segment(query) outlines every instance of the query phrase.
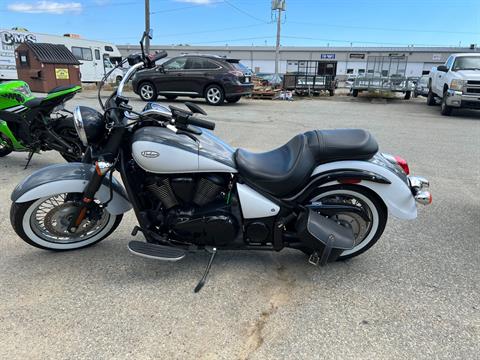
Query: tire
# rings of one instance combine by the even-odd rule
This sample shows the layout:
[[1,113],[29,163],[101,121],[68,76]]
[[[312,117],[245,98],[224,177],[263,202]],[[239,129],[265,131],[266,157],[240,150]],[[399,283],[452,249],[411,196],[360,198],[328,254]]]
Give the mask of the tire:
[[417,98],[418,97],[418,93],[416,92],[414,92],[413,95],[414,98]]
[[452,114],[453,108],[453,107],[447,105],[446,102],[447,96],[447,92],[446,90],[443,94],[441,105],[441,114],[445,116],[449,116]]
[[427,97],[427,105],[430,106],[435,106],[436,104],[435,95],[430,88]]
[[335,90],[328,90],[329,94],[329,96],[332,96],[330,97],[334,96],[335,92]]
[[406,91],[405,96],[404,94],[404,99],[407,100],[409,100],[411,97],[411,91]]
[[352,95],[353,97],[357,97],[359,93],[358,89],[353,89],[352,91]]
[[158,97],[158,94],[156,88],[154,84],[148,81],[144,82],[143,81],[139,87],[138,86],[138,91],[140,98],[144,101],[148,102],[152,101],[156,101]]
[[[365,252],[373,246],[379,239],[383,233],[388,219],[388,212],[386,206],[379,196],[372,191],[362,186],[346,185],[336,185],[317,189],[316,195],[313,195],[311,201],[317,201],[328,198],[326,197],[339,196],[351,197],[363,203],[361,205],[371,210],[369,214],[371,220],[368,231],[363,236],[363,240],[356,239],[358,242],[353,249],[346,250],[338,257],[337,261],[340,261],[355,257]],[[312,254],[312,250],[303,248],[302,251],[308,255]],[[339,216],[343,216],[348,221],[348,213],[339,213]]]
[[211,105],[215,106],[219,106],[223,104],[225,99],[225,96],[223,88],[218,85],[214,84],[207,87],[205,91],[205,99],[208,104]]
[[165,95],[164,97],[168,100],[172,101],[176,99],[178,97],[175,95]]
[[235,96],[233,97],[227,97],[226,100],[228,103],[237,103],[241,98],[241,96]]
[[75,147],[76,151],[74,153],[64,152],[60,152],[60,155],[68,162],[81,162],[84,154],[86,150],[86,148],[83,144],[78,136],[77,132],[74,125],[73,118],[69,117],[64,120],[63,124],[59,125],[54,131],[64,140]]
[[0,157],[2,157],[6,156],[12,152],[13,151],[13,147],[10,140],[7,136],[2,133],[0,133]]
[[12,227],[18,236],[28,244],[41,249],[56,251],[66,251],[79,249],[94,245],[109,236],[118,226],[123,218],[123,214],[119,215],[111,215],[105,209],[104,211],[108,217],[103,227],[97,232],[83,240],[72,242],[56,242],[47,240],[38,235],[39,230],[34,230],[31,219],[37,207],[47,200],[49,197],[22,203],[12,203],[10,211],[10,219]]

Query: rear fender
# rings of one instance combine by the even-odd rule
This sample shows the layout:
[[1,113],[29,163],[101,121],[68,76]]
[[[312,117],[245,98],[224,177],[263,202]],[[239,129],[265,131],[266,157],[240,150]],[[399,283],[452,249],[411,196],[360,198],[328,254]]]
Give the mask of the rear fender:
[[[53,165],[40,169],[29,176],[19,183],[12,193],[11,198],[12,202],[21,203],[31,201],[41,198],[64,193],[82,193],[90,179],[91,175],[95,170],[94,166],[90,164],[74,163]],[[113,177],[112,182],[113,195],[112,199],[106,206],[107,211],[113,215],[118,215],[126,212],[132,208],[125,191],[122,185]],[[109,177],[105,177],[99,190],[95,195],[95,199],[103,203],[107,202],[110,198]]]
[[[348,171],[354,172],[356,171],[360,174],[364,174],[365,178],[359,177],[360,181],[359,185],[367,188],[373,191],[380,197],[387,207],[390,214],[398,218],[408,220],[417,218],[417,209],[415,200],[409,187],[407,178],[402,178],[401,174],[394,173],[386,163],[384,167],[377,157],[372,161],[341,161],[323,164],[315,168],[311,177],[317,177],[321,174],[329,172]],[[325,187],[339,184],[338,178],[331,181],[324,182],[318,187]],[[353,173],[352,177],[357,178]]]

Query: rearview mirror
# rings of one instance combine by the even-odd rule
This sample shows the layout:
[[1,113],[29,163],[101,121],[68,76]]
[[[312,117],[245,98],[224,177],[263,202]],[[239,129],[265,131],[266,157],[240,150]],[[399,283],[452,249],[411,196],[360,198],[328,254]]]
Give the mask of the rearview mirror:
[[437,67],[437,70],[443,72],[448,72],[448,68],[444,65],[441,65]]

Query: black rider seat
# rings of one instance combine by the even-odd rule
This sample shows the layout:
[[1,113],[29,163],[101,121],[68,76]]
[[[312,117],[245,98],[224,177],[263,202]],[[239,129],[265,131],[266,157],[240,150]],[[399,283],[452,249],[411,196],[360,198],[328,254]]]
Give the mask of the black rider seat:
[[36,97],[24,103],[24,107],[25,106],[32,109],[33,108],[38,106],[42,103],[45,98],[41,97]]
[[367,131],[360,129],[338,129],[334,130],[316,130],[297,135],[286,144],[269,152],[259,153],[252,153],[240,148],[235,153],[235,159],[239,173],[247,183],[277,197],[281,197],[293,194],[301,189],[308,181],[315,167],[319,164],[342,160],[369,160],[378,150],[378,144],[372,135]]
[[62,91],[71,89],[79,85],[64,85],[62,86],[58,86],[52,89],[48,92],[48,94],[52,94],[53,93]]

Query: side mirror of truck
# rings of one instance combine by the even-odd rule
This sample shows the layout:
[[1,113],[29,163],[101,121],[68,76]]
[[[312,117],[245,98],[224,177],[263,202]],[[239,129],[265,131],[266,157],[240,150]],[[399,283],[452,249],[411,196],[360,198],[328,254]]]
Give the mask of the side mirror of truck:
[[441,65],[437,67],[437,70],[443,72],[448,72],[448,68],[444,65]]

